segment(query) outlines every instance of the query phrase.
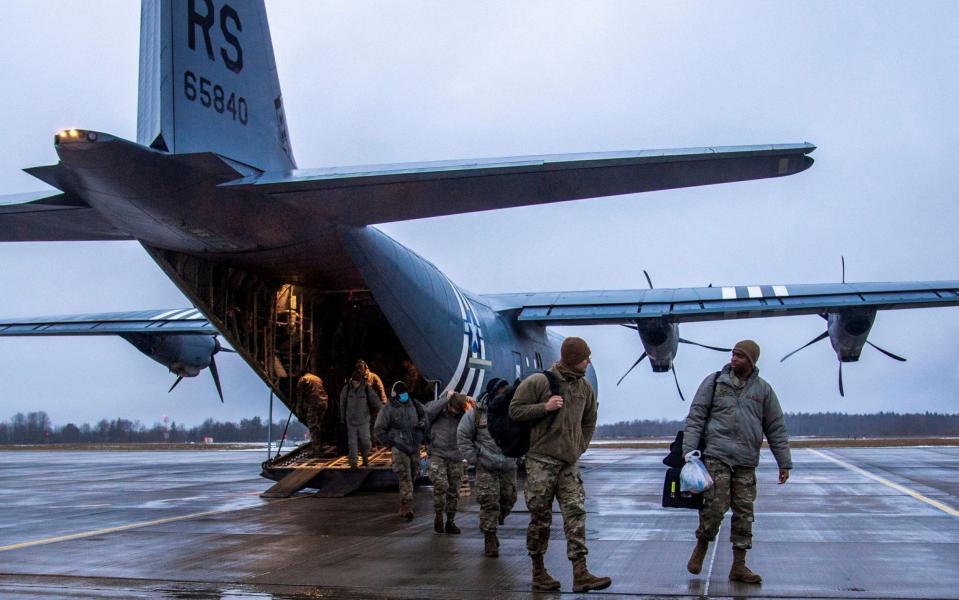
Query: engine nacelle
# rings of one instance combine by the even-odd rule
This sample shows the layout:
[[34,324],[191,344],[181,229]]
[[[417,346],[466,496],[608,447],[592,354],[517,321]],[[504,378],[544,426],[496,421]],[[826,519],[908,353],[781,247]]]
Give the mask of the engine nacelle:
[[121,335],[124,339],[150,358],[165,366],[173,373],[181,377],[195,377],[204,369],[209,367],[218,348],[218,344],[215,336],[206,334],[164,334],[129,333]]
[[827,314],[827,329],[830,341],[840,362],[855,362],[859,360],[862,349],[866,342],[876,317],[877,310],[866,308],[851,308]]
[[664,372],[669,371],[677,352],[680,339],[678,331],[678,324],[669,322],[664,319],[641,319],[636,321],[640,338],[654,372]]

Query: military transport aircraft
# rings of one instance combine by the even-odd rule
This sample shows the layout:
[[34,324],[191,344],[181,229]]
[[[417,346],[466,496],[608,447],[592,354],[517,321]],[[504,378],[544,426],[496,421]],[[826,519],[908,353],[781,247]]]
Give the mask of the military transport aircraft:
[[307,169],[299,169],[293,157],[264,4],[216,0],[142,0],[137,142],[81,128],[59,131],[53,141],[60,162],[25,170],[60,191],[0,198],[0,241],[137,240],[193,304],[194,308],[0,321],[0,335],[121,335],[182,379],[209,367],[219,388],[214,359],[221,335],[291,409],[296,377],[307,369],[341,380],[357,356],[374,357],[390,380],[413,366],[437,393],[450,388],[475,395],[491,377],[516,379],[556,360],[561,337],[546,328],[558,324],[621,324],[635,328],[654,372],[671,370],[682,322],[793,315],[822,314],[829,322],[827,334],[841,362],[858,360],[878,310],[959,305],[959,281],[757,286],[477,295],[460,288],[430,262],[384,234],[373,224],[588,198],[792,175],[811,167],[814,146],[806,143],[612,152]]

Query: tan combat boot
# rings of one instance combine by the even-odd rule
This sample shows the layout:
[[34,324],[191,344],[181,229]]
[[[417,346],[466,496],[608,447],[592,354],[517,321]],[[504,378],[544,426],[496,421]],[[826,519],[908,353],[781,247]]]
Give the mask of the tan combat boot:
[[484,532],[485,543],[484,546],[484,554],[485,556],[494,558],[499,556],[498,547],[499,545],[497,537],[495,532]]
[[578,558],[573,561],[573,592],[586,592],[592,590],[599,590],[607,588],[611,585],[611,579],[608,577],[599,577],[595,576],[588,571],[585,558]]
[[739,548],[733,548],[733,563],[728,578],[732,581],[738,581],[746,583],[757,584],[761,583],[762,579],[760,575],[752,572],[745,564],[746,550]]
[[701,572],[704,559],[707,553],[709,542],[702,539],[697,539],[697,543],[687,564],[687,570],[693,574],[698,574]]
[[436,511],[434,519],[434,531],[437,533],[444,533],[444,519],[442,511]]
[[545,567],[542,555],[531,555],[532,563],[532,585],[533,591],[556,591],[560,589],[560,582],[550,576]]

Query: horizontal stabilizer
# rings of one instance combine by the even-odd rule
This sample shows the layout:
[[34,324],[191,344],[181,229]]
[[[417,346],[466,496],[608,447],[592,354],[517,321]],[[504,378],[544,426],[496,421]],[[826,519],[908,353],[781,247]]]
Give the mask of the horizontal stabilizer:
[[125,240],[133,239],[130,235],[117,229],[80,199],[68,193],[50,192],[38,192],[30,194],[20,194],[0,197],[0,242],[15,241],[70,241]]
[[959,281],[929,281],[923,282],[806,284],[622,290],[482,295],[496,311],[519,311],[518,320],[553,325],[623,324],[650,318],[663,318],[673,323],[812,314],[851,308],[864,307],[880,310],[959,306]]
[[784,176],[804,171],[814,162],[809,156],[816,146],[805,143],[793,144],[555,155],[383,165],[265,173],[221,184],[266,194],[309,211],[318,219],[356,226],[504,208],[641,192]]
[[77,189],[77,184],[76,179],[72,172],[61,163],[57,164],[31,167],[23,169],[23,171],[51,186],[61,190]]
[[12,319],[0,319],[0,336],[116,335],[133,333],[144,334],[216,334],[216,330],[197,309],[187,309],[157,310],[69,315]]

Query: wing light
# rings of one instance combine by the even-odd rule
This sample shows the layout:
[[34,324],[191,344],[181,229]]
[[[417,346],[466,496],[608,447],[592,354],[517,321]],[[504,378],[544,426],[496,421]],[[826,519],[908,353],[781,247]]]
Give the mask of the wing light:
[[89,131],[74,129],[64,129],[55,134],[54,138],[56,144],[75,142],[84,142],[82,141],[95,142],[98,138],[98,134],[93,131]]

